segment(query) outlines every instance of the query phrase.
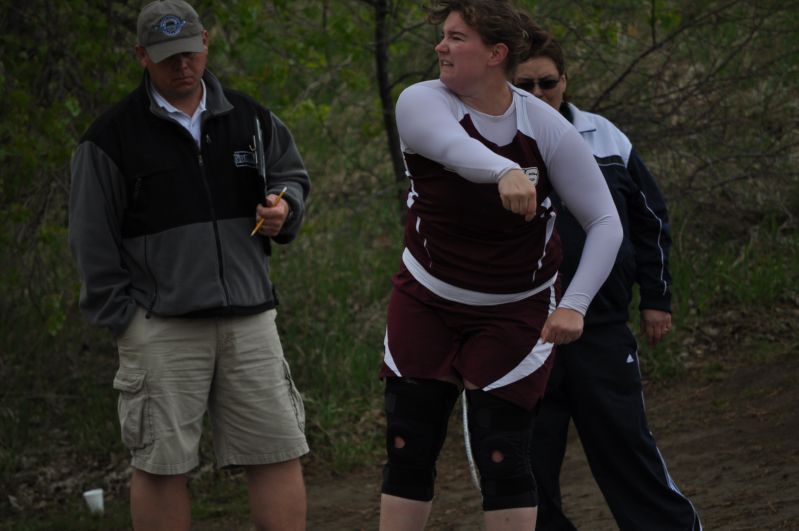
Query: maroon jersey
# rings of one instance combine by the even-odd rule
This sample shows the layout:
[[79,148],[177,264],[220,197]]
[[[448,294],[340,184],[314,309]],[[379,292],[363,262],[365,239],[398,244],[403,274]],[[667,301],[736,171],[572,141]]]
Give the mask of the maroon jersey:
[[481,136],[467,113],[459,122],[470,136],[478,140],[494,152],[519,164],[536,185],[538,204],[535,218],[529,222],[503,207],[495,183],[477,183],[467,180],[436,162],[418,154],[404,153],[406,166],[412,182],[409,197],[410,208],[405,233],[405,243],[413,258],[434,278],[462,289],[491,294],[510,294],[526,292],[542,287],[554,278],[561,260],[560,245],[553,226],[555,214],[549,196],[553,190],[536,140],[520,129],[509,144],[500,147]]

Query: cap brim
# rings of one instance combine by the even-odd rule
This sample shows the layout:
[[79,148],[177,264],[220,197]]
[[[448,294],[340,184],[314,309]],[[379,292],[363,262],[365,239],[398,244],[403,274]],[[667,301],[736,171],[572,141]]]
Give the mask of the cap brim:
[[171,56],[180,53],[185,53],[189,52],[196,53],[204,51],[203,38],[202,34],[185,38],[166,41],[146,47],[147,54],[154,63],[158,63]]

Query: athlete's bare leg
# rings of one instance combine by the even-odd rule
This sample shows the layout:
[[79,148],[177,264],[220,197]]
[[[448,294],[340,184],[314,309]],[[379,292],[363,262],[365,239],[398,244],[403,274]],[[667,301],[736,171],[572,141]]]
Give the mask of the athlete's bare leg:
[[381,494],[380,521],[379,527],[380,531],[420,531],[424,528],[431,511],[432,502],[426,502],[406,499],[391,495],[385,494]]

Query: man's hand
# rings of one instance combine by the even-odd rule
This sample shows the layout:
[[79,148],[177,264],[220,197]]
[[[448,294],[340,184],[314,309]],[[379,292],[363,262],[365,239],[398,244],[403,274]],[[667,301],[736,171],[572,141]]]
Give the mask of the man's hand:
[[263,236],[274,237],[280,232],[288,216],[290,207],[285,200],[277,202],[278,196],[274,194],[270,194],[265,197],[267,206],[257,205],[256,214],[256,222],[263,218],[265,221],[257,233]]
[[583,329],[583,316],[575,310],[564,308],[557,308],[547,319],[542,329],[540,337],[543,342],[556,344],[564,344],[572,342],[576,340],[582,335]]
[[640,326],[642,334],[646,336],[649,346],[653,347],[664,338],[667,333],[671,330],[672,320],[670,313],[653,309],[642,309],[640,317]]
[[518,169],[507,171],[498,182],[498,188],[503,207],[512,212],[524,216],[525,221],[531,221],[536,213],[537,200],[535,187],[524,172]]

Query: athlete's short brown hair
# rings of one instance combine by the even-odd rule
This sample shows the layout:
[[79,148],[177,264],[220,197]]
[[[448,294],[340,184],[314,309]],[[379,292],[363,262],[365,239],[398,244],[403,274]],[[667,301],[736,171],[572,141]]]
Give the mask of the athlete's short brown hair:
[[487,46],[502,43],[506,45],[509,51],[505,66],[505,70],[508,77],[512,77],[517,65],[522,61],[526,59],[530,49],[530,37],[525,25],[529,17],[525,15],[508,0],[436,0],[428,10],[428,21],[433,24],[442,24],[452,11],[459,13],[467,24],[476,31]]

